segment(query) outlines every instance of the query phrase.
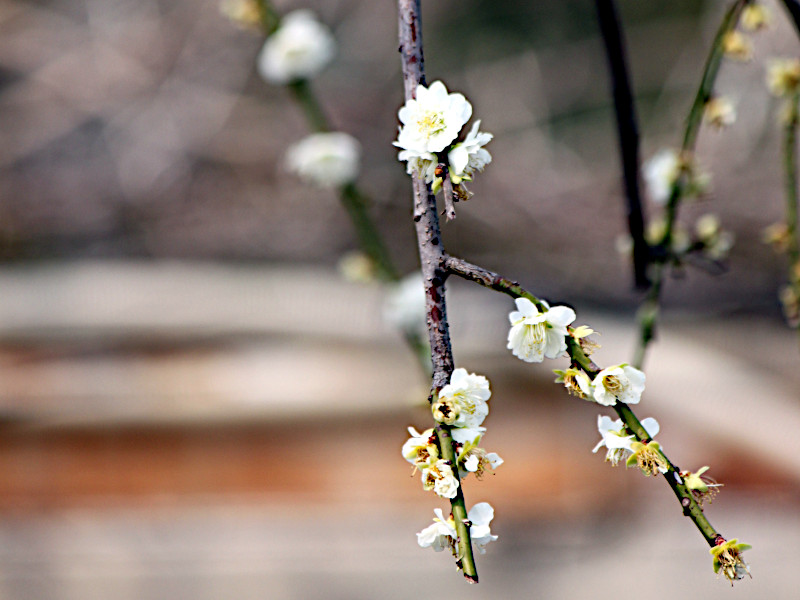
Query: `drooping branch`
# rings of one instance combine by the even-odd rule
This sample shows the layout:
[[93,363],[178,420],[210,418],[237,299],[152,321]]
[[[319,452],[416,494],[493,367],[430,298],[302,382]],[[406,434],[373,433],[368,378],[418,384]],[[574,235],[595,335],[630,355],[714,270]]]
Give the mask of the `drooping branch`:
[[641,199],[639,172],[639,136],[636,112],[627,65],[624,39],[615,5],[613,0],[596,0],[595,5],[609,68],[622,167],[626,202],[626,213],[629,231],[633,244],[633,259],[634,281],[637,288],[643,289],[649,286],[647,267],[649,260],[649,247],[644,236],[644,225],[645,219]]
[[[426,300],[427,321],[433,370],[432,397],[447,383],[454,369],[448,322],[446,313],[445,284],[447,273],[441,266],[444,253],[435,198],[429,191],[424,179],[417,173],[412,173],[414,201],[414,219]],[[425,83],[420,2],[416,0],[398,0],[399,38],[405,96],[406,101],[415,97],[417,86]],[[459,485],[456,497],[451,500],[451,508],[457,533],[457,557],[466,579],[471,583],[478,583],[478,577],[473,555],[469,523],[463,495],[463,487]],[[448,425],[438,424],[436,431],[443,458],[455,464],[456,453]]]
[[[442,265],[449,273],[477,283],[483,286],[508,295],[514,298],[528,298],[542,310],[541,300],[512,280],[458,258],[444,255]],[[658,450],[668,468],[663,476],[678,499],[684,514],[691,519],[709,545],[713,547],[724,539],[713,527],[705,516],[701,507],[697,502],[691,491],[682,480],[679,468],[673,464],[663,452]],[[566,336],[567,352],[573,365],[583,370],[590,379],[594,379],[601,370],[587,355],[574,337],[570,335]],[[640,442],[651,442],[651,438],[639,420],[629,406],[618,401],[613,407],[617,414]]]
[[[666,206],[664,232],[653,253],[650,274],[652,285],[639,311],[639,334],[631,364],[638,368],[642,367],[648,345],[655,336],[662,289],[668,263],[672,258],[671,250],[675,225],[682,196],[691,174],[682,169],[672,186]],[[751,0],[735,0],[727,10],[717,31],[704,67],[701,81],[686,121],[679,160],[692,162],[706,103],[711,99],[714,86],[724,54],[723,40],[737,25],[743,10]]]

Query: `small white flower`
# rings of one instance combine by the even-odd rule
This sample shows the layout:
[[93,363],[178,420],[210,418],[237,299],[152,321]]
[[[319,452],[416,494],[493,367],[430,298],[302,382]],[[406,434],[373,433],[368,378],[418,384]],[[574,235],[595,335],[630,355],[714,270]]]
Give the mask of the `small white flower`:
[[494,138],[491,133],[479,132],[480,120],[477,120],[463,142],[456,144],[448,154],[448,159],[451,178],[454,184],[458,184],[465,179],[469,180],[472,174],[477,171],[483,171],[484,167],[491,162],[492,158],[489,152],[482,147]]
[[445,519],[440,508],[434,509],[436,517],[433,519],[434,523],[421,531],[417,535],[417,540],[419,545],[424,548],[429,547],[433,547],[434,551],[439,552],[448,547],[450,547],[452,542],[456,539],[457,535],[452,518]]
[[422,470],[422,476],[423,488],[428,491],[432,490],[441,497],[451,499],[456,496],[459,485],[459,481],[454,472],[450,464],[442,458]]
[[482,376],[468,373],[464,368],[454,369],[448,384],[442,388],[439,394],[440,401],[447,399],[459,406],[459,414],[454,423],[454,427],[478,428],[488,414],[488,401],[491,395],[488,380]]
[[308,136],[288,148],[286,155],[286,163],[289,169],[306,182],[324,188],[338,187],[353,181],[358,176],[360,155],[360,145],[356,139],[346,133],[339,132],[317,133]]
[[258,57],[258,70],[262,77],[271,83],[282,84],[311,77],[319,73],[331,60],[335,51],[335,41],[328,28],[320,23],[310,10],[297,10],[284,16],[277,31],[268,37]]
[[473,506],[468,512],[468,518],[471,522],[470,535],[473,544],[477,546],[479,553],[485,554],[485,547],[488,543],[498,539],[498,535],[492,535],[490,529],[490,523],[494,516],[494,508],[488,503],[482,502]]
[[[445,519],[441,509],[436,508],[433,513],[437,516],[433,519],[434,523],[416,534],[418,543],[422,547],[432,547],[437,553],[448,547],[455,553],[455,542],[457,535],[452,515]],[[471,540],[481,554],[485,553],[485,546],[490,542],[495,540],[499,537],[491,534],[490,524],[495,512],[489,503],[483,502],[475,505],[468,511],[467,519],[471,522],[470,531]]]
[[401,451],[404,458],[409,462],[419,468],[424,468],[436,462],[439,458],[438,448],[435,443],[431,443],[431,438],[434,432],[433,429],[428,429],[421,433],[417,432],[413,427],[409,427],[408,430],[411,437],[404,444]]
[[650,199],[657,204],[665,204],[670,196],[672,188],[680,174],[680,162],[677,153],[672,149],[667,148],[661,150],[644,163],[643,170],[643,175]]
[[536,306],[529,300],[525,298],[517,298],[515,302],[518,310],[509,313],[509,320],[512,326],[508,335],[508,347],[514,355],[526,362],[542,362],[544,357],[555,358],[562,354],[567,348],[565,337],[568,335],[567,326],[575,320],[576,314],[571,308],[564,306],[557,306],[550,308],[548,304],[544,302],[545,311],[540,313]]
[[489,468],[494,470],[505,462],[498,454],[493,452],[489,453],[485,452],[482,448],[473,448],[466,453],[466,457],[463,463],[464,475],[461,475],[461,470],[459,473],[462,478],[468,473],[475,473],[479,480],[483,473]]
[[601,405],[612,406],[618,401],[628,404],[634,404],[638,403],[645,388],[645,374],[641,371],[626,364],[622,364],[604,369],[598,373],[592,383],[592,391],[594,400]]
[[449,94],[444,84],[440,81],[436,81],[427,88],[421,84],[417,86],[416,99],[409,99],[397,114],[403,125],[399,131],[398,138],[394,145],[404,150],[408,151],[401,160],[407,160],[414,155],[419,156],[429,153],[441,152],[455,140],[464,124],[468,121],[472,113],[472,106],[462,94],[455,93]]
[[[616,467],[620,460],[626,460],[633,452],[631,445],[635,438],[632,434],[628,433],[621,419],[613,420],[607,416],[598,416],[598,430],[603,437],[593,450],[594,454],[602,447],[607,447],[606,460]],[[646,418],[640,422],[651,438],[658,434],[660,427],[657,421],[653,418]]]
[[408,275],[399,282],[389,287],[383,306],[383,316],[384,320],[402,331],[411,332],[420,332],[425,326],[426,321],[425,294],[422,273],[418,271]]

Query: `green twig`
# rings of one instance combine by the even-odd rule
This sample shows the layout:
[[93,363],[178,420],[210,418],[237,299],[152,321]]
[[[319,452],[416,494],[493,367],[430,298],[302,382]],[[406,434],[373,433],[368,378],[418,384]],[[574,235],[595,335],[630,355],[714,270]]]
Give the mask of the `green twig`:
[[[543,306],[541,301],[514,281],[455,257],[445,255],[442,260],[442,267],[449,273],[480,284],[486,287],[506,294],[514,298],[527,298],[536,304],[541,310]],[[668,467],[664,477],[681,504],[684,515],[691,519],[709,545],[713,547],[721,537],[708,520],[691,492],[683,482],[679,474],[680,470],[673,464],[663,452],[659,451]],[[593,380],[602,369],[589,358],[574,337],[569,334],[566,338],[568,354],[574,366],[580,367]],[[640,442],[651,441],[650,437],[635,414],[627,404],[617,402],[613,408],[628,428]]]
[[[638,313],[639,332],[632,365],[638,368],[642,367],[649,344],[655,336],[660,300],[667,263],[673,259],[671,249],[674,228],[681,199],[692,175],[685,169],[681,169],[681,173],[672,186],[666,206],[664,234],[658,243],[652,259],[650,277],[652,285]],[[703,70],[700,84],[686,121],[679,160],[692,162],[706,103],[711,99],[715,82],[724,56],[723,40],[727,34],[734,30],[745,7],[752,0],[735,0],[726,12],[715,36]]]

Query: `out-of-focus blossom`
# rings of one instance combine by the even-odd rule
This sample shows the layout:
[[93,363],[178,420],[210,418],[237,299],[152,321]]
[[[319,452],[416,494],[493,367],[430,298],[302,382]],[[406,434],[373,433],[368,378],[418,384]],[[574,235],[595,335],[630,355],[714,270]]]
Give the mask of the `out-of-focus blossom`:
[[324,188],[338,187],[351,182],[357,177],[359,170],[360,152],[360,145],[356,139],[346,133],[336,132],[329,133],[317,133],[308,136],[288,148],[286,155],[286,163],[289,169],[306,182]]
[[335,40],[329,29],[318,21],[311,10],[297,10],[286,15],[282,18],[278,29],[268,37],[258,57],[257,68],[262,77],[271,83],[282,84],[315,76],[330,62],[334,55],[336,47]]

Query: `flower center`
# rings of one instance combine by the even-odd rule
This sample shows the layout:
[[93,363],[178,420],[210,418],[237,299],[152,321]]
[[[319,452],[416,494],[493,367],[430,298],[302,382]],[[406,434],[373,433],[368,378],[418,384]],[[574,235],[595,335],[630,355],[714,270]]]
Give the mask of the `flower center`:
[[445,129],[445,122],[442,112],[426,111],[417,122],[418,127],[421,133],[428,139],[434,135],[441,132]]
[[603,384],[606,390],[610,393],[615,395],[622,391],[623,386],[621,382],[617,376],[613,375],[606,375],[603,380]]

